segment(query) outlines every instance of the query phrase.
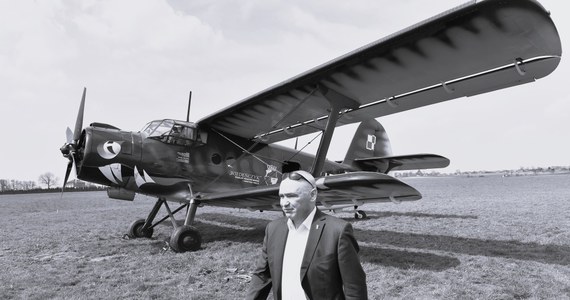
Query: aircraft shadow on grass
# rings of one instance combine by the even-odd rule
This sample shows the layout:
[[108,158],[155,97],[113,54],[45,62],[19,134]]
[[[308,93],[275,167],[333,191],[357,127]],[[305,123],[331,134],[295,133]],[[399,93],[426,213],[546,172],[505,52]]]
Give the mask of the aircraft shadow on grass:
[[478,217],[474,215],[467,215],[445,214],[435,214],[412,212],[398,212],[384,211],[372,212],[366,211],[367,217],[366,219],[359,219],[357,220],[351,217],[343,218],[341,219],[354,223],[360,221],[366,221],[372,219],[377,219],[391,217],[410,217],[423,218],[446,219],[477,219]]
[[[422,252],[426,251],[439,251],[462,254],[492,257],[507,258],[559,265],[570,265],[570,247],[559,245],[544,245],[536,243],[525,243],[511,240],[509,241],[489,240],[439,235],[420,234],[389,231],[361,230],[355,228],[355,237],[359,242],[386,245],[386,247],[361,246],[360,254],[363,261],[377,264],[405,269],[411,268],[438,271],[458,266],[461,262],[453,256]],[[250,218],[213,213],[205,213],[198,216],[198,225],[204,232],[203,239],[204,243],[216,241],[251,242],[262,244],[263,240],[265,227],[269,221],[264,219]],[[246,230],[231,228],[200,222],[201,219],[250,228]],[[394,250],[392,247],[403,248]]]
[[471,255],[507,258],[551,264],[564,265],[570,265],[570,247],[559,245],[544,245],[536,243],[527,243],[511,240],[505,241],[480,239],[438,235],[432,235],[384,231],[355,230],[355,235],[358,241],[389,245],[395,247],[448,252]]

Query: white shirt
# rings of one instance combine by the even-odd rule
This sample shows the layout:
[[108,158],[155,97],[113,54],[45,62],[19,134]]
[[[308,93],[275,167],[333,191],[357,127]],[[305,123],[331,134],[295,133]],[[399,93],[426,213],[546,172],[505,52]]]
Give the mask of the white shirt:
[[283,260],[281,286],[282,286],[282,299],[286,300],[293,299],[307,299],[301,283],[300,271],[309,234],[313,219],[316,212],[316,207],[312,211],[298,228],[295,227],[291,219],[288,219],[287,224],[289,231],[285,247]]

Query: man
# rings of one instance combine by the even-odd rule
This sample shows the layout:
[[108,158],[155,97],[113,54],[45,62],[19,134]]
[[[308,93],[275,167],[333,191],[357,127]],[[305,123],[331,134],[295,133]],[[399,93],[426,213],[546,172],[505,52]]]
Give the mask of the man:
[[266,228],[262,251],[253,274],[247,299],[266,299],[272,287],[274,299],[367,299],[366,278],[358,257],[359,247],[353,235],[352,225],[344,221],[323,213],[316,208],[317,186],[314,177],[306,171],[297,171],[284,174],[279,190],[280,203],[285,216],[268,224]]

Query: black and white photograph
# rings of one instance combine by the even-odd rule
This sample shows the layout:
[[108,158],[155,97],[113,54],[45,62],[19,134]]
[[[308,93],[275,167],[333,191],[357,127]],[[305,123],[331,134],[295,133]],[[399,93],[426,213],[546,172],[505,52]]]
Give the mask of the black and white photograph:
[[4,130],[0,167],[0,299],[570,299],[570,92],[567,88],[570,68],[562,52],[570,47],[570,23],[566,2],[553,0],[323,1],[86,0],[0,1],[0,124]]

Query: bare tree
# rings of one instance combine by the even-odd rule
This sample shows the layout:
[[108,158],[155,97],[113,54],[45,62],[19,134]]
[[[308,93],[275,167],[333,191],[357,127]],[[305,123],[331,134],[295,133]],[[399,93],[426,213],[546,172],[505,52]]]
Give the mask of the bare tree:
[[22,184],[24,190],[31,190],[36,188],[36,182],[34,181],[23,181]]
[[5,179],[0,179],[0,191],[2,192],[10,190],[10,185],[9,180]]
[[58,179],[54,174],[50,172],[47,172],[41,175],[40,175],[38,180],[40,184],[42,184],[46,185],[49,190],[52,186],[57,184]]

